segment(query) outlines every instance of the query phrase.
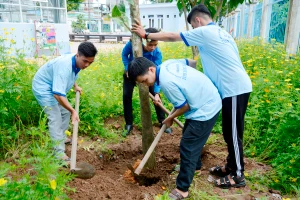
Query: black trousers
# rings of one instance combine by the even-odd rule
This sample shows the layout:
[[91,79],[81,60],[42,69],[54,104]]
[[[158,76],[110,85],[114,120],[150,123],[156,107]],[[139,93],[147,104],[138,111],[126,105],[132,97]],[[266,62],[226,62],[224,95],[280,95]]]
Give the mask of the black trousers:
[[238,176],[242,176],[244,171],[243,146],[244,119],[250,95],[250,93],[246,93],[237,96],[225,98],[222,101],[222,125],[223,135],[224,139],[227,144],[228,152],[226,168],[227,167],[231,169],[233,175]]
[[[132,99],[134,87],[136,86],[136,83],[127,78],[125,74],[123,76],[123,100],[124,116],[126,124],[127,125],[132,125],[133,123],[133,114]],[[159,123],[163,123],[162,122],[165,118],[165,114],[163,110],[158,106],[155,106],[156,113]],[[154,93],[154,87],[152,86],[153,87],[149,87],[149,91],[152,95],[156,95]]]
[[201,159],[201,155],[202,149],[206,142],[210,134],[212,129],[216,122],[219,115],[219,111],[212,119],[205,121],[186,120],[182,133],[183,133],[182,138],[180,144],[180,171],[176,181],[176,187],[180,190],[186,192],[189,188],[194,176],[195,170],[201,169],[202,164]]

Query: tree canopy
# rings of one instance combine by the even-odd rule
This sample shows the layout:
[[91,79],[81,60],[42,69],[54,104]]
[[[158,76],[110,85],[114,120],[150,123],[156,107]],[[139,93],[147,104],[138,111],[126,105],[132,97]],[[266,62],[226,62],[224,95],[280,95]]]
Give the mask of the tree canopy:
[[81,3],[85,1],[83,0],[67,0],[67,11],[76,10],[77,10],[80,4]]

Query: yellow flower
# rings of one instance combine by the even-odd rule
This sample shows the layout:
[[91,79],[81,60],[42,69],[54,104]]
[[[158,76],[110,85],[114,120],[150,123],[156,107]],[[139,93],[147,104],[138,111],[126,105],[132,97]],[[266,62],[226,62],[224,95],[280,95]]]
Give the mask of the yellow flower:
[[300,88],[296,88],[295,90],[297,91],[300,90]]
[[79,142],[78,140],[78,144],[80,144],[84,142],[84,140],[82,138]]
[[252,103],[248,102],[248,106],[252,105],[250,104]]
[[282,200],[292,200],[289,198],[282,198]]
[[7,35],[10,33],[6,31],[5,30],[4,34]]
[[248,177],[250,175],[246,172],[244,173],[245,177]]
[[268,79],[264,79],[264,82],[269,82],[269,80]]
[[277,179],[274,181],[277,183],[280,181]]
[[292,103],[288,103],[288,106],[291,107],[292,105]]
[[51,180],[50,182],[50,186],[52,190],[55,190],[57,186],[56,180]]
[[256,154],[253,152],[250,154],[253,156]]
[[6,184],[7,182],[8,181],[3,178],[1,178],[0,181],[0,186],[2,186]]
[[4,93],[4,90],[0,90],[0,93]]
[[59,200],[58,196],[57,198],[56,196],[54,200]]
[[295,162],[294,157],[291,161],[290,159],[290,163],[294,163]]
[[16,28],[11,28],[11,31],[14,31],[15,29]]
[[268,103],[270,103],[270,101],[268,100],[265,101]]
[[253,79],[256,77],[252,75],[251,74],[250,78]]
[[290,176],[290,181],[293,182],[297,182],[297,178],[291,177]]
[[283,81],[288,82],[292,79],[286,79]]
[[16,100],[19,100],[20,99],[20,95],[19,94],[16,98]]
[[104,98],[105,96],[106,95],[102,92],[100,96],[102,97],[100,98]]
[[11,39],[11,43],[14,44],[16,44],[15,40]]
[[35,38],[31,38],[31,41],[34,42],[35,40]]
[[267,93],[270,92],[270,91],[267,87],[264,91]]
[[66,129],[65,134],[68,136],[72,135],[71,134],[71,132],[67,130]]

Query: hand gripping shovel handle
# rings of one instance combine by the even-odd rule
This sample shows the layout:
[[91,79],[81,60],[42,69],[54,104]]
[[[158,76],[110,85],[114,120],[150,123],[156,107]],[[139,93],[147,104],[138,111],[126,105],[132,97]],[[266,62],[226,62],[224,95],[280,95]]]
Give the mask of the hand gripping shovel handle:
[[[73,128],[72,143],[71,156],[71,171],[76,169],[76,162],[77,146],[78,130],[78,122],[77,119],[74,123]],[[78,114],[79,114],[79,107],[80,97],[80,93],[78,90],[76,93],[75,105],[75,109]]]
[[[147,162],[150,156],[154,150],[160,139],[166,128],[166,127],[165,123],[161,128],[159,132],[152,143],[145,155],[144,157],[137,168],[136,169],[134,173],[138,175],[140,174],[143,168]],[[175,108],[173,108],[170,114],[172,114],[175,110]]]
[[[170,111],[165,108],[161,103],[158,103],[158,105],[163,111],[169,115],[170,113]],[[184,126],[176,117],[174,120],[179,126],[179,127],[183,128]],[[153,101],[155,99],[153,95],[149,92],[149,96]]]

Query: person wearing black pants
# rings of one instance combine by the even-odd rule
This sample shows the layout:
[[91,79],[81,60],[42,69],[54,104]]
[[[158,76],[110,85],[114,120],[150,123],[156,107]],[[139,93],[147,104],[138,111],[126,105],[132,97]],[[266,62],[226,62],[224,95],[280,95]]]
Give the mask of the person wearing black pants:
[[248,100],[250,96],[250,93],[246,93],[237,96],[224,98],[222,101],[222,123],[223,135],[224,139],[227,144],[228,152],[226,168],[231,170],[231,175],[241,177],[243,174],[244,170],[243,147],[244,119],[248,103]]
[[[123,86],[123,100],[124,116],[126,124],[125,127],[125,135],[129,135],[133,127],[133,119],[132,96],[135,85],[135,82],[130,81],[128,78],[128,66],[129,62],[133,60],[132,44],[130,40],[123,49],[122,54],[122,61],[124,65]],[[143,45],[143,57],[144,57],[153,62],[157,66],[162,63],[162,54],[160,50],[157,46],[159,42],[156,40],[146,40],[146,45]],[[159,107],[155,106],[156,113],[157,115],[157,119],[162,127],[162,122],[165,118],[165,114],[163,110]],[[149,87],[149,92],[157,99],[161,99],[155,95],[159,95],[158,91],[154,91],[154,87]],[[146,29],[147,33],[155,33],[159,31],[154,28],[150,28]],[[167,133],[171,133],[173,129],[169,128],[164,131]]]
[[129,76],[131,79],[148,86],[159,85],[165,96],[176,110],[168,116],[163,122],[169,128],[172,124],[174,119],[179,116],[184,115],[186,121],[182,133],[182,138],[180,142],[180,170],[176,182],[176,188],[171,191],[169,198],[174,200],[187,198],[189,195],[189,188],[192,182],[196,170],[200,170],[202,165],[201,160],[201,152],[203,147],[206,142],[217,119],[222,106],[222,102],[217,89],[208,77],[194,68],[188,66],[193,66],[193,60],[187,59],[177,59],[167,60],[159,66],[142,57],[134,59],[129,65]]
[[[126,74],[124,74],[123,77],[123,100],[124,116],[126,124],[126,135],[128,135],[132,129],[133,119],[133,114],[132,99],[134,87],[136,86],[136,83],[127,78]],[[162,125],[162,123],[165,118],[165,114],[163,110],[158,106],[155,106],[156,113],[158,121],[159,121],[160,125]],[[154,87],[152,86],[149,87],[149,91],[153,96],[157,95],[154,93]],[[171,132],[171,129],[169,129],[165,131],[167,132]]]

